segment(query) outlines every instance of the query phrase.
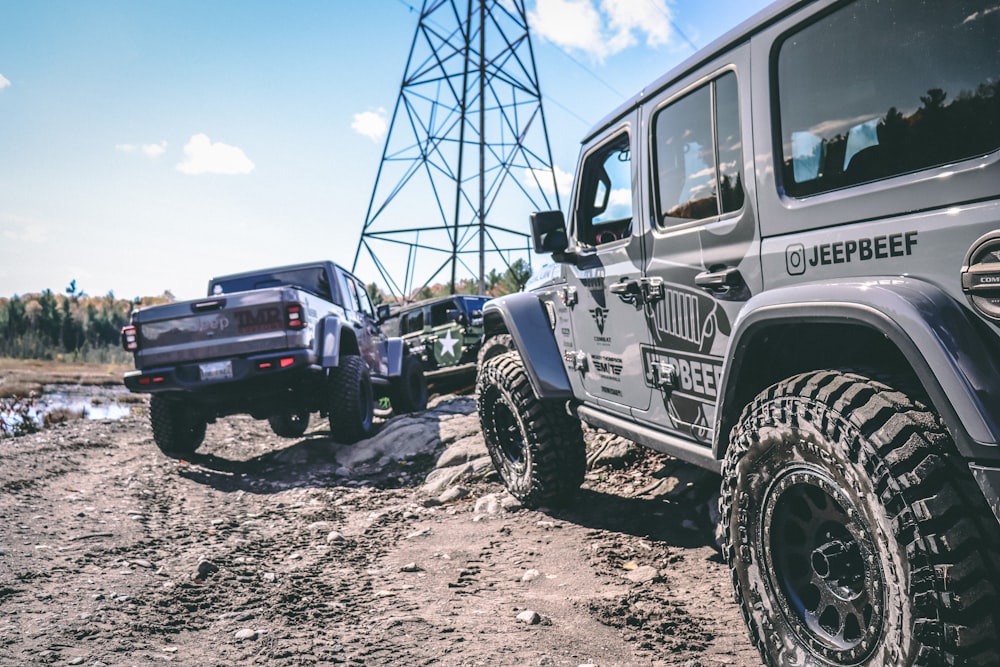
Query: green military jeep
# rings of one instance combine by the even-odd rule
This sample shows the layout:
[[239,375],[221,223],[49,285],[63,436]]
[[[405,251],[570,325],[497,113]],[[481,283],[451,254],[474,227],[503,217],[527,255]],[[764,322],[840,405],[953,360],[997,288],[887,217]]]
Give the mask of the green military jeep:
[[411,355],[421,359],[425,376],[429,380],[467,375],[474,378],[483,340],[482,311],[484,305],[490,297],[485,296],[460,294],[420,301],[395,308],[386,305],[380,306],[381,328],[389,335],[402,337]]
[[721,540],[751,639],[768,665],[1000,665],[1000,48],[1000,12],[996,0],[782,0],[707,47],[608,116],[584,140],[568,214],[544,211],[531,218],[535,249],[555,259],[522,293],[494,299],[483,308],[486,336],[511,336],[516,350],[488,360],[478,374],[478,408],[487,447],[509,491],[531,506],[571,500],[586,471],[581,421],[720,473]]

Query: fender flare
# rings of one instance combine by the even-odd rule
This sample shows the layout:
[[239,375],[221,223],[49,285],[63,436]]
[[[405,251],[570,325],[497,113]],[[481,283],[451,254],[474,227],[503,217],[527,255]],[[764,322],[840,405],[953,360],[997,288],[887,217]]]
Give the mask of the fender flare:
[[402,359],[407,353],[402,337],[389,337],[385,343],[385,350],[387,362],[387,373],[389,377],[399,377],[402,372]]
[[951,433],[960,452],[968,458],[996,459],[1000,454],[1000,423],[1000,396],[995,387],[1000,371],[996,361],[996,351],[977,330],[978,323],[952,298],[941,289],[924,281],[903,277],[874,277],[819,283],[807,283],[766,291],[749,300],[734,325],[726,356],[730,361],[724,371],[722,400],[716,414],[716,441],[713,452],[718,459],[724,456],[728,441],[728,432],[742,408],[735,396],[742,361],[751,353],[756,337],[771,327],[804,322],[823,322],[858,323],[880,332],[900,351],[910,365]]
[[525,362],[524,366],[534,393],[540,399],[567,400],[573,398],[573,393],[558,344],[552,330],[552,326],[543,304],[535,293],[521,292],[489,300],[485,305],[483,312],[486,335],[505,332],[510,333],[515,347]]
[[327,315],[320,321],[319,332],[317,338],[319,350],[317,356],[320,362],[320,366],[325,369],[337,367],[339,363],[341,336],[341,328],[343,324],[340,318],[335,315]]

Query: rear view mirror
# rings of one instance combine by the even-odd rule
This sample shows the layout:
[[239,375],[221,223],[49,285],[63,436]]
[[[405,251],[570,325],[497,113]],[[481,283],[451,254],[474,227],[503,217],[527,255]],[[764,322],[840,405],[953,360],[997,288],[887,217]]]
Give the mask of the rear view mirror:
[[391,313],[391,308],[389,304],[380,304],[377,308],[376,313],[378,321],[382,322],[389,318]]
[[533,236],[534,248],[535,253],[563,253],[568,246],[568,240],[565,219],[561,210],[531,213],[530,224]]

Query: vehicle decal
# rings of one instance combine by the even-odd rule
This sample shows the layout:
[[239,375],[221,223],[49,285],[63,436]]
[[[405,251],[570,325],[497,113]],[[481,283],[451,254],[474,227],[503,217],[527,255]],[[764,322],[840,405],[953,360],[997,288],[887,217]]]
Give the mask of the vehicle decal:
[[607,308],[597,307],[588,311],[593,318],[598,328],[599,331],[603,336],[605,327],[607,315],[609,311]]
[[795,276],[804,274],[809,267],[823,266],[910,256],[918,244],[918,231],[909,231],[891,234],[818,244],[808,248],[800,243],[792,244],[786,247],[786,273]]

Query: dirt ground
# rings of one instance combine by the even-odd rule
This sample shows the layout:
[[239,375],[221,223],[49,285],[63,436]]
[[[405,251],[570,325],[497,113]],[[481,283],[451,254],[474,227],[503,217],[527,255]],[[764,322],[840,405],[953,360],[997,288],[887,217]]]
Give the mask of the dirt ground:
[[[596,461],[581,492],[570,507],[540,511],[521,509],[488,471],[475,471],[444,489],[426,484],[451,436],[430,441],[432,450],[345,469],[323,421],[316,417],[304,438],[286,441],[249,417],[231,417],[209,426],[206,441],[190,461],[167,458],[156,448],[142,405],[120,421],[75,421],[23,437],[0,440],[0,665],[327,665],[679,665],[689,667],[760,664],[732,598],[728,569],[713,548],[704,506],[713,482],[707,474],[651,452],[632,448],[621,465]],[[472,397],[456,397],[423,414],[420,422],[472,433],[478,430]],[[591,433],[592,449],[605,441]]]

